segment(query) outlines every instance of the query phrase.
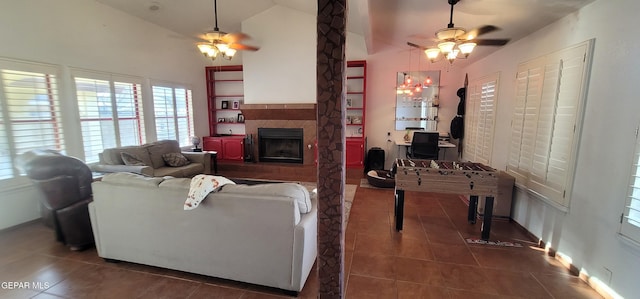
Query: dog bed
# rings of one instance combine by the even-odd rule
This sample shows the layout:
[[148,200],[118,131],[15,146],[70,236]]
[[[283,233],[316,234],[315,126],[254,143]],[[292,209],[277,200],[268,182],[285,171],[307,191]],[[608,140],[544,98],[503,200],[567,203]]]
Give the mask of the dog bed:
[[370,185],[381,188],[395,188],[395,179],[393,175],[390,171],[384,170],[372,170],[367,173],[367,180]]

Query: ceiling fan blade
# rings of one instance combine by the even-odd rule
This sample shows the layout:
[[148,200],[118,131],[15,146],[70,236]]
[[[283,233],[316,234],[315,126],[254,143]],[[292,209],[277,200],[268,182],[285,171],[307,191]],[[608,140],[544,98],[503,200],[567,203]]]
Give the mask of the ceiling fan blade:
[[422,46],[420,46],[416,44],[409,42],[407,42],[407,46],[408,45],[412,47],[418,48],[424,50],[428,49],[427,48]]
[[474,40],[471,41],[475,42],[478,46],[502,46],[506,44],[511,40],[509,39],[478,39]]
[[229,45],[229,47],[236,50],[256,51],[260,49],[257,47],[246,45],[237,43],[233,43]]
[[236,32],[234,33],[228,33],[221,38],[223,42],[228,43],[235,43],[240,41],[244,39],[248,39],[251,37],[250,36],[244,33],[240,32]]
[[473,29],[466,33],[466,35],[462,38],[465,39],[470,40],[475,38],[481,35],[496,31],[501,29],[497,27],[492,25],[486,25],[484,26],[478,27]]

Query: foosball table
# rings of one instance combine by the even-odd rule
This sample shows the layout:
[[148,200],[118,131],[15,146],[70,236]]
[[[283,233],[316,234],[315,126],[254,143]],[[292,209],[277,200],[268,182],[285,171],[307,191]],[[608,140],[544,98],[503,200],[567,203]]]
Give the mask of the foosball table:
[[449,161],[397,159],[394,169],[395,173],[395,224],[397,232],[402,230],[404,209],[404,191],[411,191],[445,193],[452,193],[470,196],[468,215],[468,223],[476,223],[477,213],[478,196],[485,196],[485,205],[481,236],[483,240],[489,240],[494,199],[498,192],[498,171],[481,163]]

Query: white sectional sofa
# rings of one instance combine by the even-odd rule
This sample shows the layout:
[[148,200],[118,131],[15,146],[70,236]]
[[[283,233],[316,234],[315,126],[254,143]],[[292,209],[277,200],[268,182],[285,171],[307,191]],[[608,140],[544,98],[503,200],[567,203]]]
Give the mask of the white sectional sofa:
[[303,287],[317,256],[317,198],[310,196],[306,188],[296,183],[280,183],[252,185],[226,185],[218,192],[209,194],[196,209],[186,211],[182,209],[189,191],[190,178],[148,177],[130,173],[112,173],[104,176],[102,181],[93,182],[94,201],[89,205],[90,215],[99,256],[106,259],[139,263],[272,287],[297,292]]

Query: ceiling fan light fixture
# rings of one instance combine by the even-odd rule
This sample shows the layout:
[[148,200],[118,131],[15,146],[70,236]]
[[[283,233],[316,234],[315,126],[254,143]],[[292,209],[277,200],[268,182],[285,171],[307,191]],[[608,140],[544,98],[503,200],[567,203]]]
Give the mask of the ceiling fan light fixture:
[[448,54],[452,52],[456,44],[457,43],[450,41],[446,41],[448,42],[443,42],[438,44],[438,47],[440,51],[444,54]]
[[433,63],[437,59],[440,52],[440,50],[436,48],[431,48],[424,51],[424,52],[429,60]]
[[207,43],[201,43],[197,44],[197,46],[200,51],[202,51],[200,52],[206,56],[208,56],[208,54],[211,49],[211,45],[210,45]]
[[476,45],[477,44],[472,42],[469,42],[465,43],[458,45],[458,47],[461,53],[466,57],[472,52]]
[[231,60],[234,56],[236,54],[237,50],[230,48],[229,48],[223,53],[225,53],[224,58],[228,60]]
[[453,63],[460,51],[457,49],[456,49],[452,51],[448,53],[447,52],[446,58],[450,63],[451,64]]

